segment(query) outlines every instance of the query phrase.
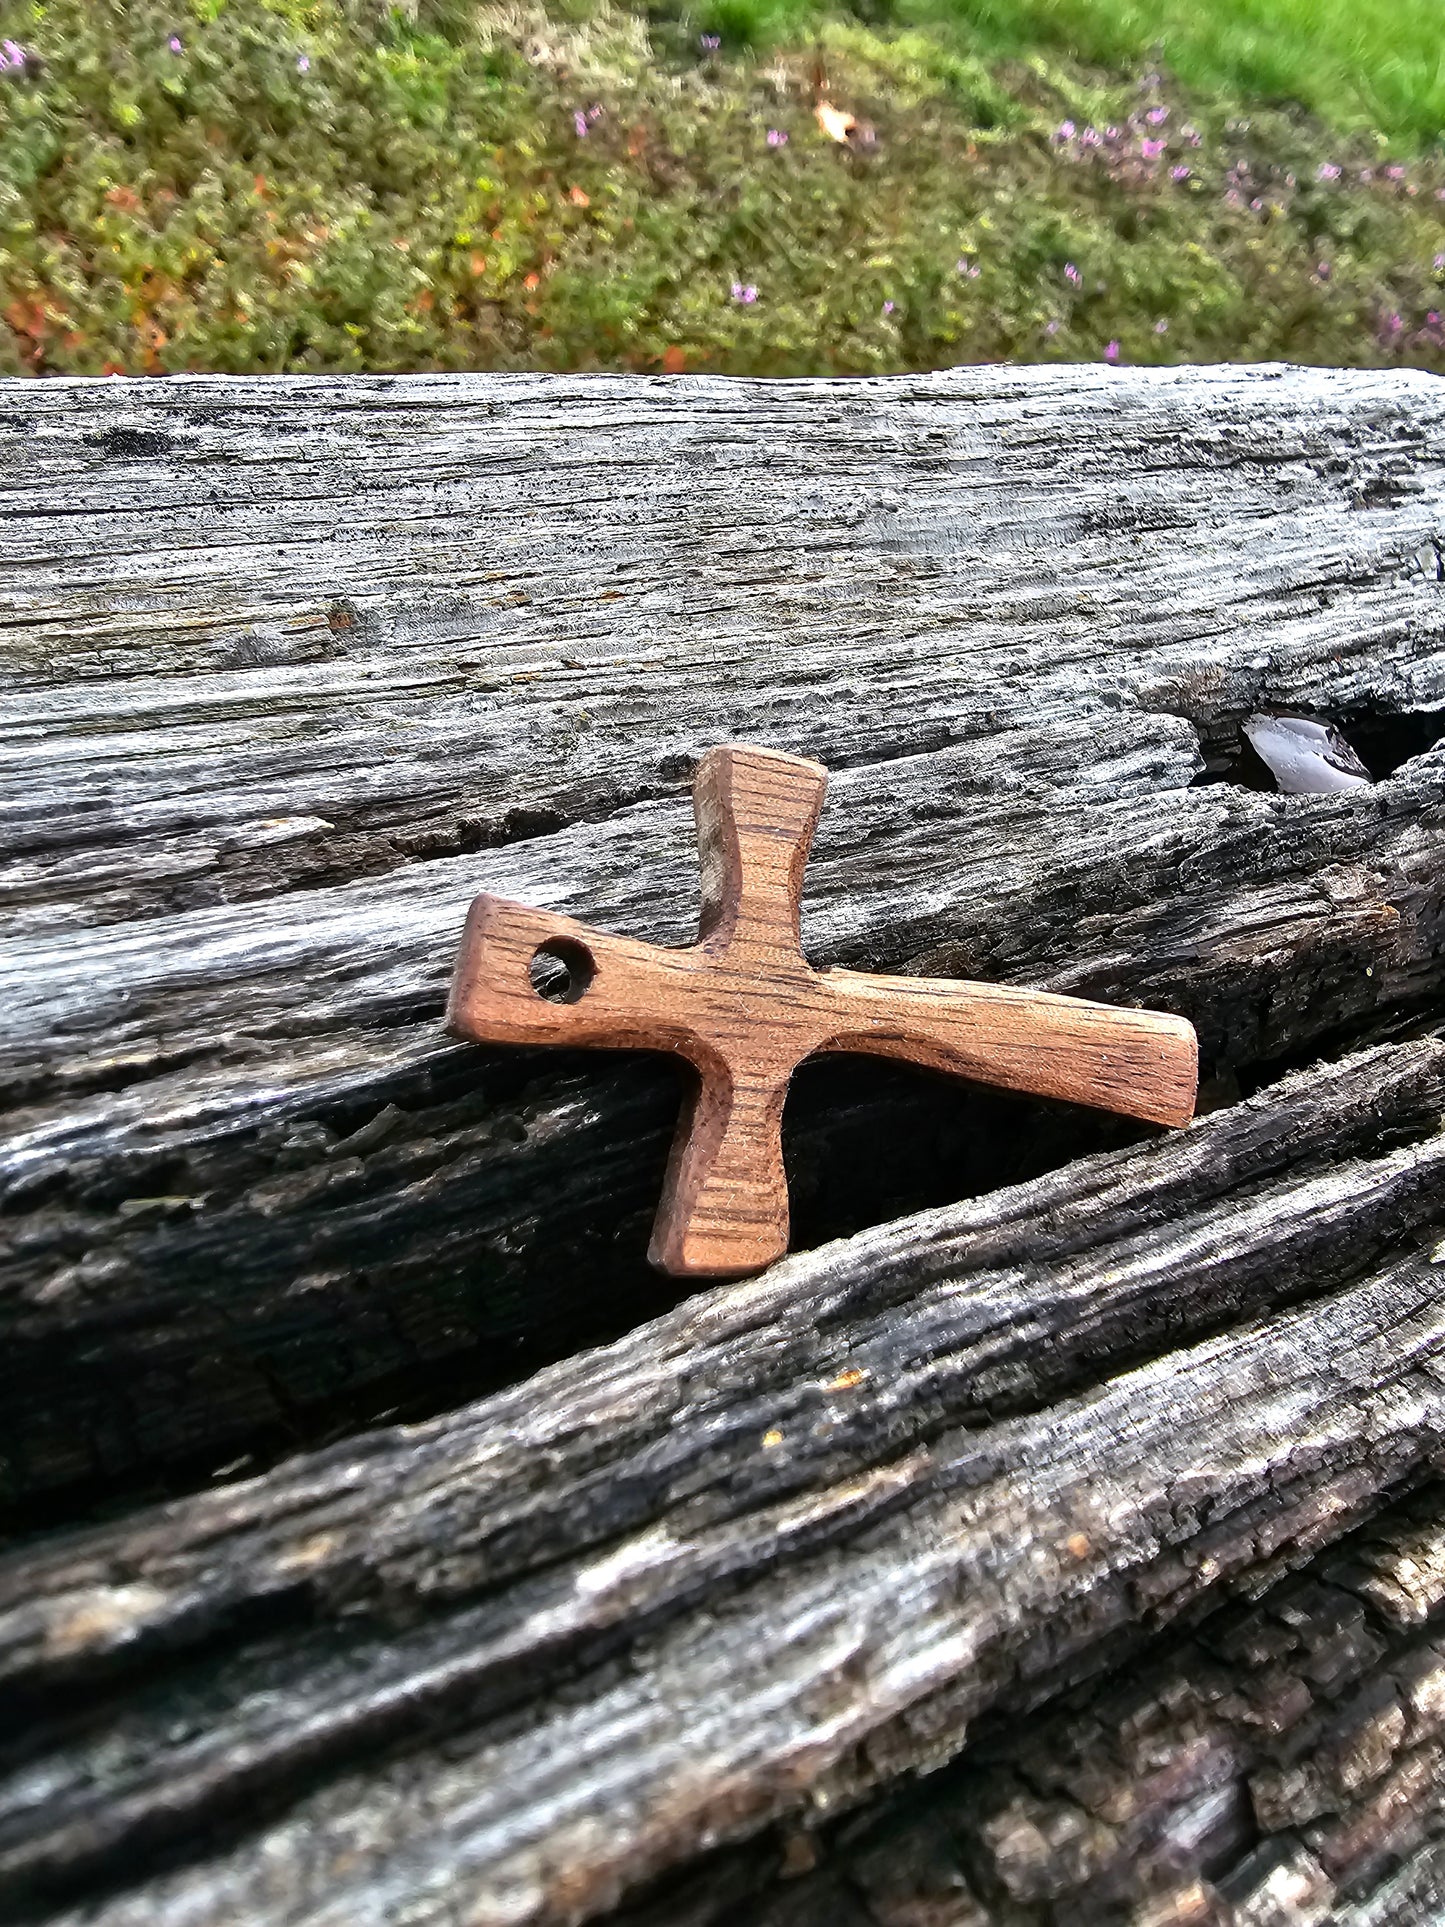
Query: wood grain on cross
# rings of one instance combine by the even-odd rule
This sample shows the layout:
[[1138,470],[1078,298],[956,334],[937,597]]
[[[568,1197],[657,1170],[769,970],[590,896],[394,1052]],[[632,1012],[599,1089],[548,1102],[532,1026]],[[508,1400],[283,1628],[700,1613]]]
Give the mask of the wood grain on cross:
[[686,949],[668,949],[594,930],[564,917],[482,894],[470,908],[446,1018],[455,1034],[480,1042],[665,1050],[686,1057],[700,1076],[679,1123],[649,1254],[653,1264],[674,1275],[731,1277],[760,1269],[787,1250],[789,1215],[781,1140],[782,1109],[793,1071],[807,1056],[826,1051],[885,1055],[1012,1090],[1087,1104],[1168,1125],[1183,1125],[1194,1112],[1198,1048],[1192,1025],[1179,1017],[1004,986],[812,969],[801,951],[799,915],[803,873],[826,787],[826,770],[816,762],[735,744],[706,754],[693,787],[703,874],[699,940]]

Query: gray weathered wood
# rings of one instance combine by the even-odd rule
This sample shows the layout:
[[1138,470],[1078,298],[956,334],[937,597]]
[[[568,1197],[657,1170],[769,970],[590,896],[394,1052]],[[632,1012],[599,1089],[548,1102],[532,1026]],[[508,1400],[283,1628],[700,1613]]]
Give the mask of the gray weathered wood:
[[0,1796],[0,1873],[17,1897],[89,1887],[104,1896],[74,1922],[557,1922],[596,1916],[644,1879],[785,1816],[819,1820],[883,1784],[950,1758],[985,1711],[1045,1701],[1140,1637],[1239,1590],[1260,1590],[1439,1466],[1445,1442],[1445,1040],[1385,1046],[1214,1113],[1186,1132],[794,1258],[747,1284],[704,1293],[610,1348],[559,1364],[515,1390],[421,1426],[386,1432],[9,1560],[0,1569],[0,1686],[32,1716]]
[[[822,756],[837,772],[809,877],[805,936],[816,961],[962,972],[1180,1008],[1198,1023],[1213,1073],[1228,1078],[1425,1007],[1440,989],[1440,752],[1357,798],[1282,798],[1190,780],[1234,753],[1241,716],[1267,700],[1358,717],[1445,707],[1441,385],[1426,375],[1001,369],[846,385],[498,377],[9,383],[0,435],[5,691],[0,1047],[7,1238],[0,1292],[0,1465],[12,1501],[198,1474],[247,1449],[308,1440],[398,1403],[426,1407],[665,1305],[641,1258],[677,1089],[658,1067],[499,1059],[443,1041],[435,1023],[463,905],[484,886],[667,942],[687,934],[697,901],[686,786],[696,753],[728,734]],[[821,1231],[998,1181],[1005,1138],[1063,1140],[1041,1110],[955,1110],[863,1080],[851,1111],[832,1082],[805,1083],[793,1116],[799,1221]],[[909,1178],[871,1155],[885,1113],[970,1142]],[[1071,1121],[1073,1149],[1112,1141],[1098,1120]],[[828,1201],[830,1159],[855,1215]]]
[[764,1838],[723,1854],[664,1905],[627,1913],[629,1927],[660,1919],[702,1927],[746,1917],[757,1927],[902,1927],[903,1923],[985,1927],[990,1922],[1200,1922],[1212,1927],[1344,1922],[1350,1927],[1415,1927],[1441,1917],[1441,1848],[1435,1839],[1445,1818],[1445,1647],[1437,1620],[1445,1595],[1445,1535],[1439,1482],[1431,1482],[1248,1602],[1231,1603],[1171,1631],[1131,1665],[1088,1682],[1038,1718],[986,1721],[954,1765],[863,1815],[786,1841]]
[[[996,370],[853,384],[502,378],[7,384],[0,428],[0,902],[0,1486],[15,1532],[0,1566],[0,1914],[76,1927],[562,1925],[625,1908],[635,1927],[991,1927],[1412,1921],[1437,1889],[1445,1280],[1445,388],[1398,373]],[[680,1300],[641,1261],[677,1089],[664,1067],[462,1049],[437,1027],[462,909],[484,887],[664,942],[688,935],[698,895],[686,790],[697,753],[727,735],[820,756],[836,770],[804,909],[814,960],[988,977],[1179,1009],[1201,1028],[1210,1112],[1179,1136],[864,1071],[800,1079],[789,1158],[808,1235],[878,1222],[742,1285]],[[1242,786],[1241,719],[1271,703],[1331,714],[1393,773],[1351,795],[1283,797]],[[121,1515],[66,1537],[34,1535],[102,1500]],[[223,1459],[308,1447],[246,1482]],[[423,1420],[362,1431],[388,1405]]]

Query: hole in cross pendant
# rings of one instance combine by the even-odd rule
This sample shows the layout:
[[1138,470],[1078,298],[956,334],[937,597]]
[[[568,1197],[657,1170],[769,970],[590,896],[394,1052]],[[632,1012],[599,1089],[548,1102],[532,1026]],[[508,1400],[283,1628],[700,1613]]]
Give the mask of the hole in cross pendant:
[[529,968],[529,981],[539,997],[554,1003],[575,1003],[583,996],[593,981],[595,966],[592,955],[582,943],[560,937],[542,944],[533,955]]

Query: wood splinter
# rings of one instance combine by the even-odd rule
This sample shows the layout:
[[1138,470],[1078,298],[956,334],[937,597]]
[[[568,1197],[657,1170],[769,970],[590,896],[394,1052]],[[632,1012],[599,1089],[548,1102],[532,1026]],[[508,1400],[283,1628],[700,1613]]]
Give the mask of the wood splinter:
[[676,1276],[727,1277],[758,1271],[787,1251],[789,1210],[781,1142],[782,1109],[794,1068],[815,1052],[856,1052],[897,1058],[976,1081],[1178,1126],[1194,1114],[1198,1048],[1192,1024],[1178,1017],[1012,987],[811,968],[799,942],[803,873],[828,778],[821,764],[760,748],[728,744],[703,757],[693,788],[703,876],[699,940],[685,950],[664,948],[596,931],[565,917],[481,894],[470,907],[448,1004],[447,1025],[459,1037],[486,1043],[664,1050],[685,1057],[700,1074],[680,1120],[648,1255],[655,1266]]

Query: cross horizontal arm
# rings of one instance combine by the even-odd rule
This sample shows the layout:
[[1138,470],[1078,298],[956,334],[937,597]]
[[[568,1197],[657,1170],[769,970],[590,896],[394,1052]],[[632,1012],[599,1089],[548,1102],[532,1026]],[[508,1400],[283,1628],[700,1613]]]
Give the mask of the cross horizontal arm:
[[969,982],[878,976],[839,970],[819,973],[835,1002],[838,1029],[821,1049],[899,1058],[1017,1092],[1070,1101],[1166,1125],[1183,1126],[1193,1115],[1197,1086],[1197,1038],[1189,1021],[1171,1014],[1105,1005],[1028,989]]

